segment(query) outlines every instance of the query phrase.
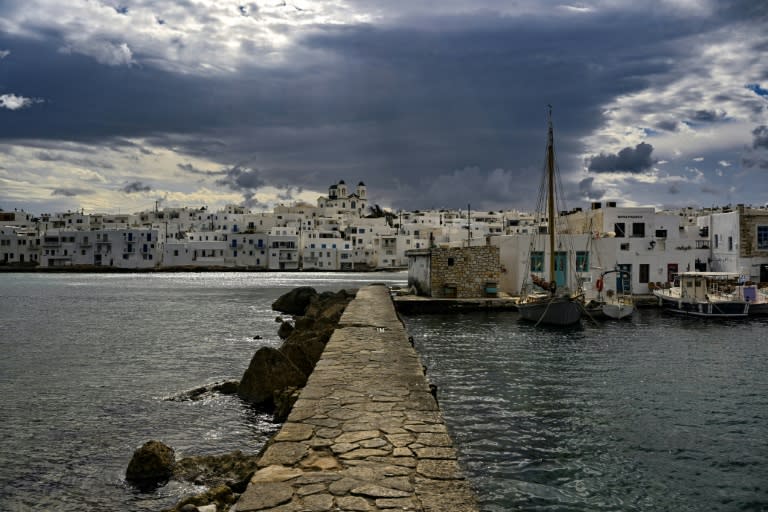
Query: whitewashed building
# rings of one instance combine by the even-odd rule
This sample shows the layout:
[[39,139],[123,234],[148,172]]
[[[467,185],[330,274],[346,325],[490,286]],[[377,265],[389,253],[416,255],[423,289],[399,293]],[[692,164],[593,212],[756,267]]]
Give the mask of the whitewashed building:
[[270,230],[268,237],[268,246],[269,252],[268,265],[270,270],[299,270],[299,238],[295,228],[285,227],[275,227]]

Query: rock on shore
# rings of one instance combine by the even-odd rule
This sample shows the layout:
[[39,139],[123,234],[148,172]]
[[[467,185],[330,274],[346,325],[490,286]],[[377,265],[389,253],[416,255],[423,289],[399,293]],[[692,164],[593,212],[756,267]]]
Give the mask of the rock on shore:
[[[293,316],[292,323],[279,318],[279,336],[284,340],[280,348],[262,347],[256,351],[240,382],[226,382],[200,387],[171,398],[173,400],[196,400],[213,392],[226,393],[237,393],[242,399],[260,407],[273,408],[276,422],[284,421],[333,333],[348,303],[355,297],[356,291],[326,292],[319,294],[311,287],[299,287],[283,295],[273,303],[272,309]],[[207,505],[215,505],[218,510],[228,510],[246,488],[249,481],[256,470],[260,454],[248,455],[238,452],[217,456],[188,457],[175,462],[173,449],[157,441],[150,441],[136,451],[126,473],[126,480],[142,489],[149,489],[164,484],[171,478],[206,486],[208,490],[201,494],[185,498],[168,511],[178,512],[196,510]]]
[[147,442],[135,451],[126,470],[126,480],[139,489],[151,489],[167,482],[172,475],[175,462],[175,453],[172,448],[159,441],[153,440]]
[[355,297],[355,292],[346,291],[317,293],[316,289],[309,287],[299,287],[283,295],[272,304],[273,310],[294,316],[292,324],[281,319],[279,334],[284,340],[279,348],[261,347],[254,355],[240,382],[237,395],[255,405],[285,411],[286,407],[281,402],[281,397],[290,400],[294,393],[286,390],[303,387],[320,357],[327,342],[333,333],[347,305]]

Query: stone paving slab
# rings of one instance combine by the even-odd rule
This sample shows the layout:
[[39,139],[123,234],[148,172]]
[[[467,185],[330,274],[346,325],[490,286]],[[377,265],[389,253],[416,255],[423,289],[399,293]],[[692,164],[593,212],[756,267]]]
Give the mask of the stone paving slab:
[[396,314],[387,287],[372,285],[359,290],[357,296],[349,305],[287,420],[262,455],[258,470],[233,510],[237,512],[385,511],[402,510],[425,512],[441,511],[474,512],[479,511],[475,495],[461,473],[453,444],[423,371],[421,362]]

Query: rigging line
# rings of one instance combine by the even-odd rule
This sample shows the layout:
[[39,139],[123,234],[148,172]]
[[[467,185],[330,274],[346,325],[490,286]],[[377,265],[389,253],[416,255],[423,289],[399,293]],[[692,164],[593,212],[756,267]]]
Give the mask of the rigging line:
[[583,304],[579,301],[577,301],[578,306],[580,307],[583,313],[587,315],[590,319],[596,326],[599,325]]
[[535,325],[535,327],[539,327],[538,326],[542,321],[546,315],[550,306],[555,299],[551,298],[548,302],[546,307],[544,311],[539,319]]

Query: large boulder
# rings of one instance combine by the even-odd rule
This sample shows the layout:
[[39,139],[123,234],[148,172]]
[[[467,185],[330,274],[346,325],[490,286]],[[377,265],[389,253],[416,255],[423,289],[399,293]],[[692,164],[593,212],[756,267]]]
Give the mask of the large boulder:
[[312,372],[324,349],[326,340],[324,340],[315,335],[298,335],[291,337],[283,343],[279,349],[291,362],[305,374],[308,375]]
[[288,292],[277,299],[272,305],[272,309],[281,312],[293,315],[303,315],[312,298],[318,295],[315,289],[307,286],[298,287]]
[[289,387],[302,387],[306,384],[307,376],[279,350],[271,347],[261,347],[254,355],[240,382],[238,389],[238,395],[243,399],[257,405],[269,406],[273,405],[273,394]]
[[311,299],[303,314],[306,317],[317,319],[326,319],[337,323],[347,305],[355,297],[355,293],[343,289],[337,292],[324,292]]
[[159,441],[151,440],[146,443],[135,451],[130,461],[126,471],[126,480],[133,485],[141,489],[151,489],[167,482],[172,475],[175,462],[175,453],[172,448]]
[[300,394],[300,389],[289,387],[276,394],[274,398],[275,404],[275,409],[273,415],[273,421],[277,423],[284,423],[287,419]]
[[259,454],[247,455],[240,451],[219,455],[206,455],[186,457],[176,462],[173,473],[175,479],[187,481],[199,485],[203,485],[207,487],[216,487],[225,484],[237,492],[243,492],[249,480],[258,468]]
[[294,326],[290,322],[284,321],[280,325],[278,332],[278,336],[282,339],[287,339],[294,330]]

